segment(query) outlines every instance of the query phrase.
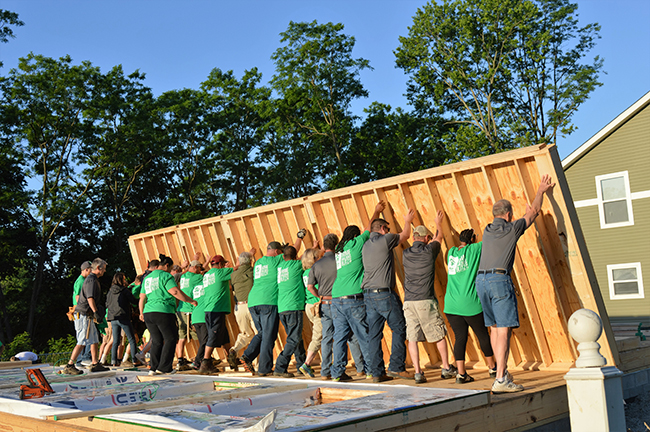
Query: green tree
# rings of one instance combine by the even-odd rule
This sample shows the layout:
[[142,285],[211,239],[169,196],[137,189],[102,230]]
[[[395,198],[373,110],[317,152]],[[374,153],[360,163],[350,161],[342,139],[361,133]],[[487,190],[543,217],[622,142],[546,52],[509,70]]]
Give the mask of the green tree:
[[[15,38],[13,30],[10,26],[15,26],[17,27],[25,25],[23,21],[19,20],[19,16],[18,14],[4,9],[0,9],[0,43],[7,43],[10,38]],[[3,65],[3,63],[0,59],[0,69]]]
[[315,21],[308,23],[291,21],[286,31],[280,34],[282,46],[271,57],[276,66],[276,72],[270,82],[279,96],[277,114],[283,129],[278,128],[276,132],[297,136],[302,135],[301,141],[308,145],[309,156],[323,172],[314,173],[331,187],[339,187],[349,184],[351,175],[344,163],[344,153],[349,149],[355,118],[350,111],[351,101],[368,95],[360,80],[360,71],[370,68],[368,60],[351,56],[356,39],[342,33],[344,26],[340,24],[319,24]]
[[540,143],[555,143],[558,133],[566,135],[573,131],[571,116],[599,84],[598,77],[603,64],[597,56],[591,63],[582,63],[598,37],[599,27],[596,23],[578,27],[577,6],[566,0],[446,0],[440,2],[432,1],[417,11],[407,37],[400,37],[400,45],[395,52],[398,66],[410,75],[407,97],[420,113],[442,113],[449,123],[460,127],[448,137],[457,140],[451,149],[457,153],[456,159],[501,151],[518,146]]
[[[31,211],[38,241],[38,245],[34,253],[36,257],[36,267],[33,272],[34,279],[29,306],[27,332],[32,335],[38,319],[47,307],[47,302],[39,302],[47,266],[54,273],[52,261],[54,243],[58,240],[57,232],[65,222],[76,218],[93,184],[96,180],[91,173],[99,168],[102,163],[96,155],[80,151],[82,142],[92,134],[93,122],[85,117],[85,112],[89,107],[89,102],[94,96],[95,86],[100,77],[99,70],[88,62],[73,66],[69,55],[58,60],[31,54],[19,60],[18,68],[11,70],[7,78],[2,81],[3,106],[4,118],[11,122],[10,137],[24,157],[23,162],[29,176],[40,185],[40,190],[34,193]],[[82,176],[82,169],[87,172]]]

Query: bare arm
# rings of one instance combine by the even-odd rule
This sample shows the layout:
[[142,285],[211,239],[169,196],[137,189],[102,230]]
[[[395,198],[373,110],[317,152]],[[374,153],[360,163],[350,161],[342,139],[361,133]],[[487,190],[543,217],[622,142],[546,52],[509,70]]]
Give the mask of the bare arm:
[[320,298],[318,293],[314,285],[309,284],[307,287],[310,293],[316,297]]
[[368,222],[368,224],[365,228],[365,231],[370,231],[371,227],[372,221],[378,218],[385,208],[387,204],[383,201],[379,201],[376,206],[372,215]]
[[404,226],[403,230],[400,234],[399,242],[400,244],[409,239],[411,232],[411,224],[415,216],[415,211],[412,209],[410,209],[404,217]]
[[192,299],[184,293],[177,287],[173,287],[167,290],[172,296],[173,296],[180,301],[186,302],[191,304],[196,307],[198,303],[194,300]]
[[526,224],[527,229],[533,222],[537,216],[541,209],[543,201],[544,194],[553,188],[556,184],[551,182],[551,177],[546,173],[542,178],[535,197],[531,205],[526,205],[526,212],[524,216],[527,226]]
[[143,311],[146,300],[146,294],[144,293],[140,293],[139,303],[138,304],[140,313],[139,317],[142,322],[144,322],[144,320]]
[[442,225],[442,221],[444,214],[443,210],[439,210],[435,219],[436,228],[436,232],[434,237],[431,242],[436,241],[441,244],[443,236]]

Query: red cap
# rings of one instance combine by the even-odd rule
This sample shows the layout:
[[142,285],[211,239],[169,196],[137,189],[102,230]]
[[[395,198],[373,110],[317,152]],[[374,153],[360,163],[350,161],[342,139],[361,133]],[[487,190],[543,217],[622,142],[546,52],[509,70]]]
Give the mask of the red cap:
[[221,262],[223,262],[225,263],[226,261],[224,257],[220,255],[216,255],[212,257],[210,263],[213,264],[217,264]]

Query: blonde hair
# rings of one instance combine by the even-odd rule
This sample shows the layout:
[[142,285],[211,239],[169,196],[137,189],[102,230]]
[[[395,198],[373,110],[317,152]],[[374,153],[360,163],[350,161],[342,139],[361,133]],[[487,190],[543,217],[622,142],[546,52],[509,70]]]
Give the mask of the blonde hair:
[[301,261],[303,270],[310,269],[313,265],[318,259],[320,254],[320,250],[316,249],[307,249],[302,256]]

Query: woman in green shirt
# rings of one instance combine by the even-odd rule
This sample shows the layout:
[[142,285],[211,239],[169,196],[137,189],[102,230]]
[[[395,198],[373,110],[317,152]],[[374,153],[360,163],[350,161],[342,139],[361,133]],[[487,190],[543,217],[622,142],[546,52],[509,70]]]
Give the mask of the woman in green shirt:
[[140,320],[145,322],[151,336],[151,349],[150,353],[151,367],[149,374],[153,375],[172,372],[175,347],[178,339],[178,332],[176,324],[176,300],[187,302],[196,307],[197,302],[190,298],[179,289],[173,277],[169,272],[173,263],[172,259],[160,254],[160,265],[144,279],[139,303]]

